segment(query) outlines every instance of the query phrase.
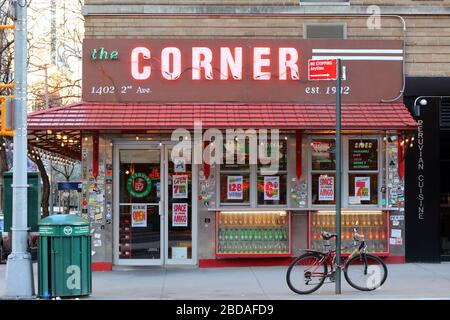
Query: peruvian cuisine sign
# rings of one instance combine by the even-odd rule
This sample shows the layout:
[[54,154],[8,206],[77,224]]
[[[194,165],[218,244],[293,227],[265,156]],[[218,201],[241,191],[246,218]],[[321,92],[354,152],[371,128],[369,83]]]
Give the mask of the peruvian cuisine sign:
[[257,39],[85,39],[83,47],[83,100],[93,102],[135,102],[158,103],[226,102],[295,103],[334,103],[336,88],[334,83],[311,81],[324,78],[334,79],[336,71],[331,65],[311,61],[333,61],[339,57],[351,77],[342,82],[341,92],[344,102],[378,102],[383,99],[390,99],[398,96],[403,84],[402,72],[403,46],[401,41],[393,40],[319,40]]

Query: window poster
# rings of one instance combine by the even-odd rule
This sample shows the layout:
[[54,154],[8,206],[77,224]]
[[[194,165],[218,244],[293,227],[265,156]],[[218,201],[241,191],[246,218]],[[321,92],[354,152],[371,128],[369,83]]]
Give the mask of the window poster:
[[264,176],[264,200],[280,200],[280,177],[278,176]]
[[173,175],[172,178],[172,194],[174,199],[187,199],[188,197],[188,176],[186,175]]
[[185,157],[175,157],[173,161],[174,163],[174,172],[178,173],[182,173],[186,172],[186,162],[184,158]]
[[188,225],[188,204],[186,203],[173,203],[172,206],[172,226],[175,227],[187,227]]
[[355,177],[355,196],[359,197],[362,201],[370,201],[370,177]]
[[228,176],[227,179],[227,199],[230,200],[243,200],[243,176]]
[[326,176],[320,176],[319,179],[319,201],[333,201],[334,199],[334,177]]
[[131,213],[132,217],[132,227],[147,227],[147,205],[132,205],[132,209]]

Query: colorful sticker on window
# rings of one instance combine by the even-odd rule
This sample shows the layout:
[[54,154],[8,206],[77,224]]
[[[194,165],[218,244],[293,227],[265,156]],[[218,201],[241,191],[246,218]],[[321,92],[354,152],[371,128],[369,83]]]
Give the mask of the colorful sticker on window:
[[178,173],[182,173],[186,172],[186,162],[184,158],[182,157],[175,157],[173,161],[174,165],[174,172]]

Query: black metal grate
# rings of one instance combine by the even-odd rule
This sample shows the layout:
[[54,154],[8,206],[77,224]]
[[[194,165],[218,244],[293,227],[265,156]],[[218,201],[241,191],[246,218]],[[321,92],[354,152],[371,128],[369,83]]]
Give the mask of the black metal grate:
[[450,99],[448,98],[443,98],[442,100],[441,98],[440,115],[440,127],[443,128],[450,128]]

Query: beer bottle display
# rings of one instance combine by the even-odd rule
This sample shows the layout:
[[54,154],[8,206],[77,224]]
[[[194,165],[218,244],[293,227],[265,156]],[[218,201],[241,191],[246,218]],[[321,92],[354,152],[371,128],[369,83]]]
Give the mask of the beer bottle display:
[[[387,212],[363,211],[349,211],[341,212],[341,242],[344,254],[350,253],[354,244],[353,235],[353,227],[357,225],[359,233],[364,235],[369,252],[377,253],[386,253],[389,248],[387,241],[389,241],[388,237]],[[336,232],[335,217],[335,213],[328,211],[326,212],[314,211],[309,212],[309,248],[315,250],[323,251],[329,249],[323,247],[324,242],[320,234],[322,231],[329,232]],[[332,240],[331,244],[333,248],[335,244]]]
[[286,255],[290,253],[289,221],[287,213],[281,212],[241,212],[237,213],[233,212],[219,212],[217,218],[218,223],[217,230],[217,244],[216,246],[218,254],[245,256],[247,254],[279,255],[280,254]]

